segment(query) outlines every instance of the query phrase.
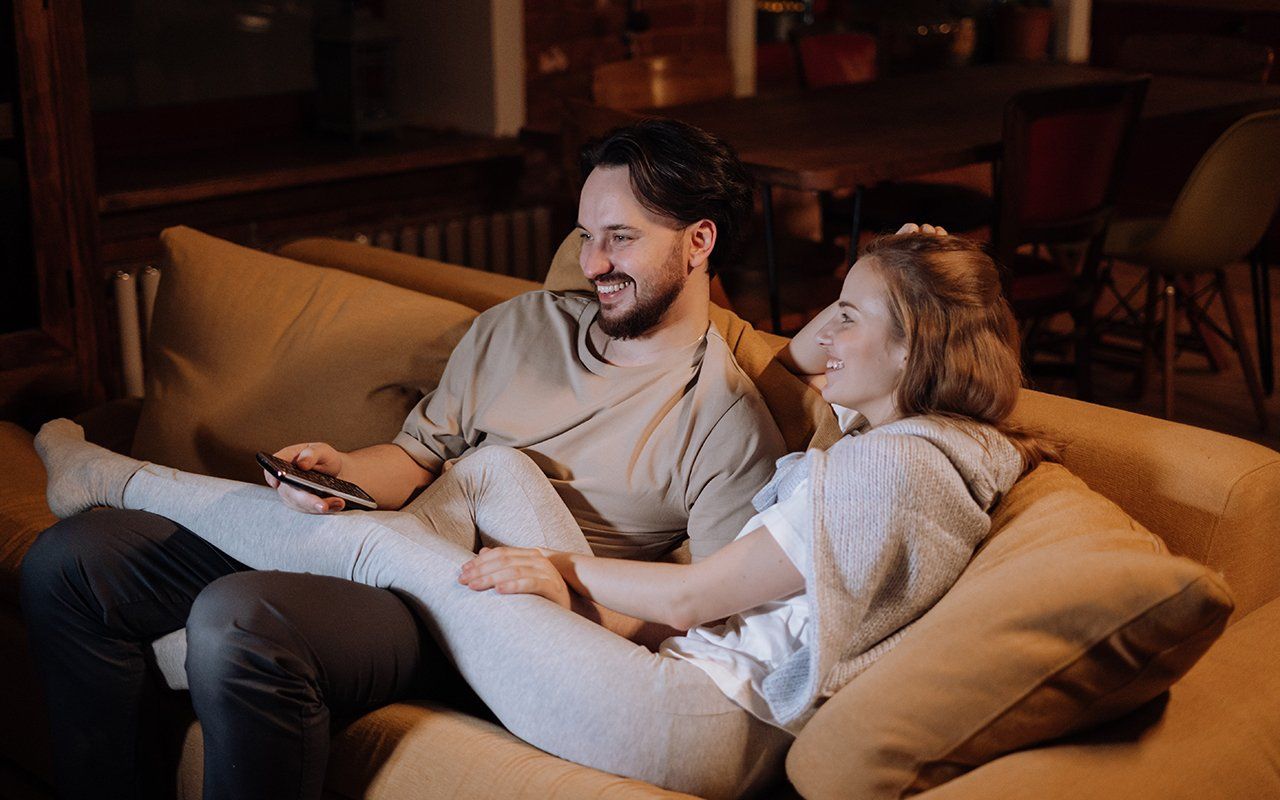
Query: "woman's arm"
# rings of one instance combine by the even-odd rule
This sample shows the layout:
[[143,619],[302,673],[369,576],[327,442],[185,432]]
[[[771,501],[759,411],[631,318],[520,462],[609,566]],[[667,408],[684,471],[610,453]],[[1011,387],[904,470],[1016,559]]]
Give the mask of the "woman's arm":
[[837,312],[837,303],[833,303],[820,312],[803,327],[777,355],[778,360],[790,371],[797,375],[808,377],[825,374],[828,355],[817,343],[817,334]]
[[[804,579],[766,528],[760,527],[701,561],[690,565],[636,562],[545,550],[539,551],[579,595],[602,606],[634,617],[684,630],[737,613],[802,590]],[[497,548],[485,551],[463,567],[459,580],[474,590],[495,589],[502,593],[543,593],[550,590],[546,581],[536,577],[528,552],[513,548]]]
[[[828,355],[816,342],[817,334],[836,312],[837,304],[833,303],[815,316],[792,338],[787,347],[779,352],[777,358],[791,372],[798,375],[808,377],[823,375]],[[944,228],[927,224],[905,223],[894,235],[918,232],[943,236],[948,235]]]

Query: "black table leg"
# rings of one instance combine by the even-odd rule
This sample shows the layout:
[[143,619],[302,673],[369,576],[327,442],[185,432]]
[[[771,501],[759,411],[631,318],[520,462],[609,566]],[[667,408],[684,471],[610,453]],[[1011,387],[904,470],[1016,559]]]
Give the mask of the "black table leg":
[[1270,397],[1274,392],[1275,386],[1270,279],[1270,266],[1259,249],[1250,255],[1254,299],[1255,319],[1258,347],[1260,377],[1265,394]]
[[861,230],[861,214],[864,197],[864,188],[861,184],[855,188],[852,204],[851,238],[848,259],[849,267],[856,262],[858,255]]
[[772,202],[772,185],[764,182],[761,186],[762,194],[762,207],[764,220],[767,276],[771,327],[773,333],[781,333],[781,321],[780,299],[777,270],[773,213]]

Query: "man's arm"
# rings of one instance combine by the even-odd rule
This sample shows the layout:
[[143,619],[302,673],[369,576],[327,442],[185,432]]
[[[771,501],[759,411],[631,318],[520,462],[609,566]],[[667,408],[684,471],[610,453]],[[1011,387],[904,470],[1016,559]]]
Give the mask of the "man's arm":
[[[325,443],[305,443],[287,447],[274,454],[279,458],[290,461],[301,469],[314,470],[343,479],[359,486],[374,498],[380,509],[397,509],[404,505],[414,493],[430,484],[436,477],[435,473],[423,467],[395,444],[382,444],[344,453]],[[264,473],[268,484],[274,487],[288,506],[305,513],[328,513],[342,510],[345,504],[340,498],[323,498],[294,486],[280,482],[268,473]]]
[[755,513],[753,498],[773,474],[776,461],[787,452],[786,444],[762,399],[753,392],[741,396],[717,422],[700,447],[691,466],[686,489],[686,500],[689,513],[687,526],[690,553],[694,562],[700,561],[734,540]]

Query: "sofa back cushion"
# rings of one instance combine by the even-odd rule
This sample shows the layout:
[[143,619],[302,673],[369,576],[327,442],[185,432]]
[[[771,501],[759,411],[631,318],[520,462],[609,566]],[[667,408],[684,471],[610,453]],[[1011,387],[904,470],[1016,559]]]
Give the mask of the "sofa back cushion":
[[276,250],[278,255],[310,264],[340,269],[433,296],[448,299],[479,311],[483,311],[515,296],[541,287],[537,283],[520,278],[461,266],[370,245],[324,237],[314,237],[293,241]]
[[1076,731],[1127,712],[1161,694],[1199,658],[1224,628],[1233,605],[1223,578],[1200,564],[1167,554],[1161,541],[1058,464],[1043,464],[1016,485],[993,514],[993,532],[954,587],[903,638],[896,647],[822,706],[799,736],[788,757],[788,773],[804,797],[898,798],[929,789],[1000,755]]
[[1056,741],[1053,746],[1027,749],[997,759],[927,793],[928,800],[979,800],[1033,796],[1037,800],[1079,800],[1083,798],[1114,798],[1160,800],[1175,798],[1280,798],[1280,669],[1280,598],[1231,625],[1213,647],[1165,696],[1101,728]]
[[250,481],[262,480],[252,455],[309,440],[326,441],[344,451],[391,440],[421,393],[434,387],[452,350],[477,312],[461,305],[345,272],[301,263],[232,244],[181,226],[161,233],[167,261],[147,346],[147,389],[132,455],[185,470]]

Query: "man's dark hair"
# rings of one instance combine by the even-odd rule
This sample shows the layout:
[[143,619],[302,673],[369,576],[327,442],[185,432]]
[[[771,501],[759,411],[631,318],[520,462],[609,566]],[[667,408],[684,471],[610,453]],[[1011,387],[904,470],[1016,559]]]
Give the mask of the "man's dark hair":
[[752,215],[754,183],[749,173],[730,146],[704,130],[672,119],[649,118],[614,130],[601,139],[587,144],[580,153],[583,179],[598,166],[624,166],[629,168],[631,186],[641,204],[649,211],[685,226],[703,219],[710,219],[717,228],[717,243],[708,261],[708,274],[713,275],[720,266],[735,261],[743,244]]

